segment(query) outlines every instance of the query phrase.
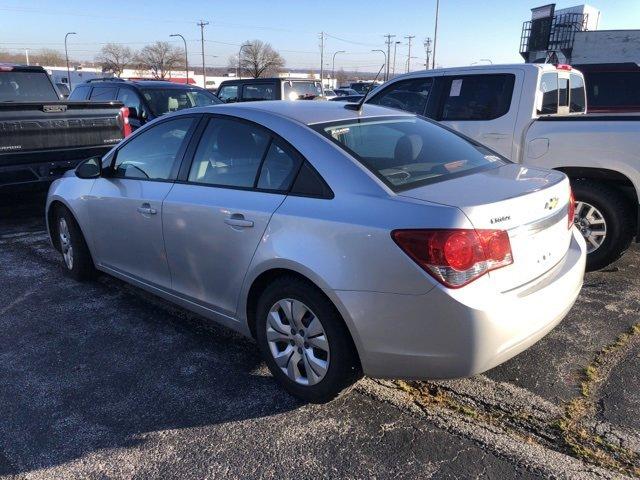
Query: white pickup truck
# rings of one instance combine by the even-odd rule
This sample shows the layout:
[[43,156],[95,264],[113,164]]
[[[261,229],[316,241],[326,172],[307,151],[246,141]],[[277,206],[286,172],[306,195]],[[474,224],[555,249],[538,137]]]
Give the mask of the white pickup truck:
[[442,69],[414,72],[394,78],[368,94],[366,102],[414,112],[438,121],[487,146],[514,162],[560,170],[570,177],[576,201],[576,226],[586,238],[588,249],[587,270],[601,269],[621,256],[639,232],[640,152],[640,115],[587,114],[584,79],[581,73],[567,65],[533,64],[513,64]]

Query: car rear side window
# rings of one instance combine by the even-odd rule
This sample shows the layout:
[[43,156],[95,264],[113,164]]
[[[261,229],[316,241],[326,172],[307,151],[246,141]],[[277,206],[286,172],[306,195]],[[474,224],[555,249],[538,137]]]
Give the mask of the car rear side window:
[[259,179],[257,185],[258,189],[281,191],[287,191],[291,186],[292,181],[299,169],[300,162],[297,156],[283,147],[279,145],[276,141],[272,141],[261,167]]
[[89,94],[90,90],[90,86],[86,85],[80,85],[76,87],[75,87],[71,93],[69,97],[69,100],[74,100],[79,101],[86,100]]
[[408,116],[397,118],[368,118],[357,121],[345,121],[318,125],[314,127],[321,133],[328,137],[354,157],[392,189],[397,191],[485,169],[495,168],[505,164],[504,160],[486,148],[465,139],[449,130],[419,117]]
[[171,180],[175,175],[179,154],[182,150],[185,139],[194,120],[190,117],[183,117],[160,123],[149,129],[143,131],[117,150],[114,168],[114,176],[120,178],[129,178],[143,180]]
[[250,124],[234,120],[216,117],[211,119],[203,133],[195,154],[188,178],[190,182],[221,186],[250,188],[255,186],[258,173],[262,160],[269,145],[270,137],[264,130]]
[[219,88],[218,94],[218,98],[222,101],[226,103],[238,102],[238,85],[227,85]]
[[490,120],[498,118],[506,114],[510,108],[515,80],[515,74],[491,74],[489,75],[470,75],[450,78],[449,85],[442,111],[442,120]]
[[399,109],[422,115],[424,113],[433,83],[433,78],[421,78],[401,81],[395,83],[371,99],[368,103]]
[[275,89],[276,88],[275,84],[247,84],[243,86],[242,97],[243,101],[276,100]]
[[106,101],[115,100],[117,95],[117,87],[95,87],[91,93],[90,100],[99,100]]
[[580,113],[585,112],[586,108],[585,91],[585,87],[583,78],[579,75],[573,74],[570,77],[570,84],[571,88],[570,97],[570,112],[575,113]]
[[558,85],[558,73],[544,73],[541,77],[539,90],[542,92],[542,103],[541,107],[538,111],[538,114],[556,114],[558,111],[558,102],[559,98]]

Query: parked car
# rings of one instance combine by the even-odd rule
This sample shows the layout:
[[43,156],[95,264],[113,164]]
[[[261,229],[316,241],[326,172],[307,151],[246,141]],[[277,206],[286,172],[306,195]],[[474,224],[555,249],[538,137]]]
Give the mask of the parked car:
[[77,102],[61,101],[58,91],[43,67],[0,64],[0,191],[14,190],[27,190],[46,185],[66,170],[73,168],[82,160],[92,156],[104,154],[123,138],[129,129],[126,110],[120,102]]
[[133,131],[148,122],[168,113],[192,107],[213,105],[221,102],[215,95],[200,87],[166,81],[144,80],[127,80],[113,77],[92,79],[75,87],[68,100],[89,100],[93,101],[118,100],[128,107],[131,126]]
[[359,82],[354,82],[350,84],[350,89],[355,90],[359,94],[365,94],[379,85],[373,81],[357,81]]
[[324,95],[323,95],[327,100],[331,100],[337,97],[336,93],[333,90],[325,88],[324,91]]
[[476,374],[504,362],[542,338],[563,318],[579,294],[585,267],[585,242],[572,222],[573,208],[568,178],[561,172],[520,166],[436,123],[407,113],[365,104],[362,112],[337,102],[262,102],[199,108],[166,116],[138,130],[104,157],[91,159],[51,185],[47,202],[47,226],[54,246],[60,251],[66,270],[77,279],[86,279],[97,268],[255,338],[272,374],[289,392],[308,401],[323,402],[336,396],[364,373],[373,377],[452,378]]
[[640,66],[635,63],[614,63],[610,64],[591,64],[575,65],[575,67],[582,72],[585,78],[588,105],[590,113],[625,113],[640,112]]
[[575,222],[587,241],[588,253],[587,268],[591,270],[603,268],[621,256],[639,232],[640,152],[637,147],[640,136],[640,115],[586,115],[585,82],[582,74],[568,65],[532,64],[494,65],[422,71],[400,76],[371,92],[366,102],[411,111],[439,121],[489,147],[517,163],[560,170],[570,177],[578,204]]
[[357,94],[358,95],[341,96],[337,96],[329,100],[343,102],[354,102],[356,103],[360,101],[364,96],[365,95],[361,95]]
[[334,89],[334,93],[335,92],[337,96],[352,96],[359,95],[359,93],[355,90],[351,88],[337,88],[339,89]]
[[305,79],[275,78],[248,78],[246,79],[240,79],[226,80],[221,83],[218,90],[218,98],[225,103],[246,102],[250,101],[271,100],[312,100],[323,95],[320,81]]

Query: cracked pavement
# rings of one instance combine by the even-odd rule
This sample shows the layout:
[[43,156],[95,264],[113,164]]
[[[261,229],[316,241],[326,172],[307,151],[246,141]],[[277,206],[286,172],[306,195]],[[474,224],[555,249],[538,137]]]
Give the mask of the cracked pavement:
[[[47,242],[40,203],[24,204],[15,198],[0,205],[0,478],[396,478],[617,478],[637,474],[640,434],[637,411],[640,404],[640,335],[631,335],[620,343],[620,336],[640,321],[640,250],[635,246],[610,270],[588,274],[578,303],[559,326],[531,349],[485,374],[469,379],[432,382],[399,382],[364,379],[350,393],[327,405],[304,405],[291,398],[277,386],[262,363],[253,342],[104,274],[95,281],[80,285],[64,275],[59,255]],[[570,409],[577,398],[589,407],[577,413]],[[585,377],[585,369],[599,358],[593,377]],[[583,395],[584,384],[596,386],[587,398]],[[585,433],[574,445],[576,431]]]

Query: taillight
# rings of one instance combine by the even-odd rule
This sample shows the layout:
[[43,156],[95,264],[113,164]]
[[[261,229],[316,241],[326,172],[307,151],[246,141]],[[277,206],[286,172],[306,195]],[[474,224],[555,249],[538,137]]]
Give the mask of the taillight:
[[123,137],[125,138],[132,133],[132,128],[130,124],[129,117],[129,111],[128,107],[122,107],[119,114],[122,124],[122,129]]
[[572,189],[570,189],[570,192],[568,208],[568,227],[569,229],[573,226],[574,222],[575,212],[576,208],[575,203],[575,198]]
[[513,260],[510,242],[507,232],[502,230],[482,230],[466,229],[422,230],[396,230],[391,233],[393,239],[403,251],[428,273],[445,286],[452,288],[458,288],[464,286],[490,271],[512,264]]

